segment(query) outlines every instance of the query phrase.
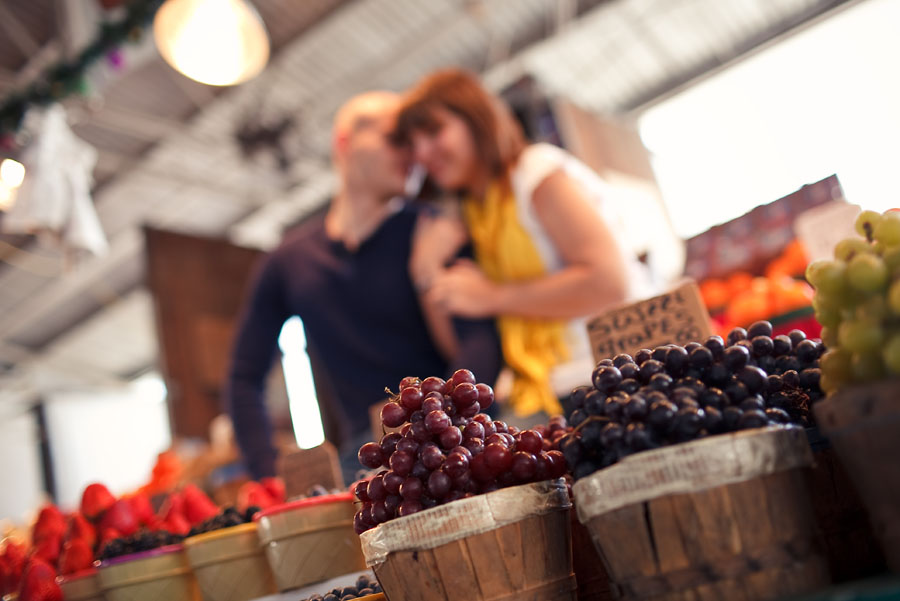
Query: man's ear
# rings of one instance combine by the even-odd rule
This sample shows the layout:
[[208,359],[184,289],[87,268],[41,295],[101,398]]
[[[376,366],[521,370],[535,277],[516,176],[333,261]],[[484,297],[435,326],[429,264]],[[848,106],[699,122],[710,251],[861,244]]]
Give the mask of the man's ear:
[[336,156],[341,156],[345,154],[349,143],[349,134],[345,131],[334,133],[332,142],[333,154]]

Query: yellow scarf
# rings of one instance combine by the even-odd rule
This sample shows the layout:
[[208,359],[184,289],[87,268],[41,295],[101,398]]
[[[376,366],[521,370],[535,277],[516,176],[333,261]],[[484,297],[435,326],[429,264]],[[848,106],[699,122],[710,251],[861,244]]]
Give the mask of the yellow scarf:
[[[463,202],[463,214],[473,241],[476,260],[488,278],[499,283],[527,281],[542,277],[547,273],[534,242],[518,220],[516,202],[508,181],[501,179],[491,183],[484,198],[467,197]],[[558,320],[527,318],[502,314],[497,320],[505,362],[514,370],[515,378],[510,403],[517,415],[526,416],[542,410],[550,414],[560,413],[561,409],[556,396],[550,387],[549,376],[551,368],[569,357],[569,352],[564,340],[565,322]]]

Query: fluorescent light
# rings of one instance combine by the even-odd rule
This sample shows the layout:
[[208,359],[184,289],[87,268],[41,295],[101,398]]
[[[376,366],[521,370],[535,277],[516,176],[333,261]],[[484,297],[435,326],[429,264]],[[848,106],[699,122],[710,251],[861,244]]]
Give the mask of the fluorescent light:
[[0,162],[0,180],[7,188],[14,189],[20,187],[24,180],[26,170],[23,164],[12,159],[7,158]]

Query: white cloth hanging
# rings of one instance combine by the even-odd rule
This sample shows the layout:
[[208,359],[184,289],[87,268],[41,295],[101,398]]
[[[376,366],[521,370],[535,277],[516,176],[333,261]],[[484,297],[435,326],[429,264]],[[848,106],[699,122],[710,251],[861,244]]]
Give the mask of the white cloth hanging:
[[26,177],[16,196],[16,202],[0,222],[0,229],[6,233],[52,234],[61,241],[66,249],[79,249],[99,256],[107,250],[108,245],[91,197],[92,172],[97,160],[97,150],[73,134],[67,123],[65,109],[58,103],[45,108],[31,108],[25,116],[24,127],[32,136],[31,142],[25,147],[21,159],[26,168]]

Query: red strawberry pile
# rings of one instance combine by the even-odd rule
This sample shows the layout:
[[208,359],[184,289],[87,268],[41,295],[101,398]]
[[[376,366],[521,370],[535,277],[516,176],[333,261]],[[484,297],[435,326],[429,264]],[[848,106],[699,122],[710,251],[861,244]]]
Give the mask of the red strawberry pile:
[[565,420],[558,419],[542,429],[519,430],[482,412],[494,402],[493,390],[486,384],[478,383],[470,370],[458,370],[448,381],[433,376],[423,380],[413,377],[404,378],[399,385],[400,391],[381,411],[383,425],[400,431],[385,434],[379,442],[368,442],[359,449],[359,461],[369,469],[387,468],[353,486],[361,505],[354,522],[356,532],[361,533],[391,519],[406,516],[437,505],[510,486],[560,477],[567,473],[563,455],[552,446],[564,434]]

